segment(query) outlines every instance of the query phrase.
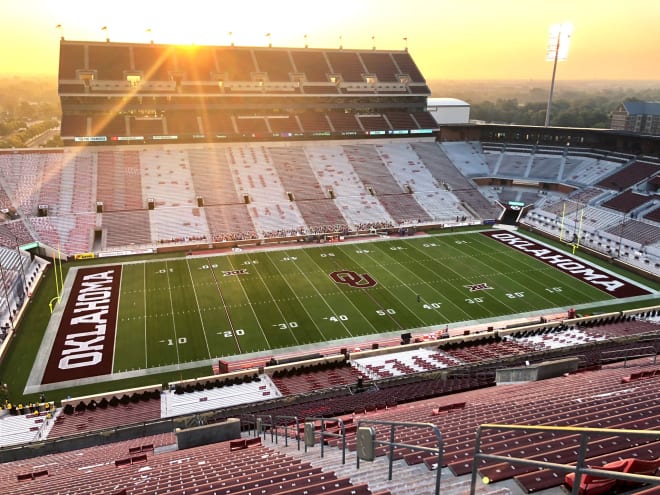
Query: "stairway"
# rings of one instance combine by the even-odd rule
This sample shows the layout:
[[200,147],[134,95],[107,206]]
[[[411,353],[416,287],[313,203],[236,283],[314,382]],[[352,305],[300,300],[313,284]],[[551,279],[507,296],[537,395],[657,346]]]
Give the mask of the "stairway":
[[[347,449],[346,454],[345,464],[342,464],[342,457],[340,448],[325,446],[322,459],[320,445],[308,448],[306,453],[302,440],[299,451],[295,439],[289,439],[288,446],[284,446],[284,438],[280,436],[277,443],[271,441],[271,437],[268,432],[262,442],[266,447],[283,452],[292,457],[299,458],[324,471],[333,471],[339,477],[349,477],[352,484],[367,483],[373,494],[388,490],[393,495],[431,495],[435,493],[436,471],[429,471],[424,464],[409,465],[403,460],[398,460],[393,463],[392,474],[392,480],[388,480],[388,460],[385,456],[377,457],[373,462],[361,461],[359,470],[356,466],[356,453]],[[445,495],[468,495],[470,491],[470,475],[457,478],[446,468],[442,470],[440,494]],[[484,485],[479,479],[474,494],[483,495],[512,495],[512,491],[508,488],[501,486],[497,487]]]

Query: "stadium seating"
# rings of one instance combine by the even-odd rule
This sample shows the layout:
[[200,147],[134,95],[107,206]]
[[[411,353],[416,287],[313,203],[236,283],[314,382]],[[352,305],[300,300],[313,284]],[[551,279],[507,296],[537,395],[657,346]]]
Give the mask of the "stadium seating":
[[270,81],[290,81],[289,74],[295,72],[291,64],[291,60],[287,51],[283,50],[271,50],[267,51],[259,50],[254,51],[255,59],[259,72],[267,73]]
[[292,50],[290,53],[297,72],[304,74],[307,82],[328,82],[327,74],[331,72],[324,57],[322,52],[314,51],[304,51]]
[[[35,240],[67,254],[122,251],[139,247],[185,249],[232,246],[335,233],[395,231],[398,227],[476,224],[497,219],[502,211],[494,201],[522,201],[532,207],[523,224],[557,236],[559,218],[566,215],[566,236],[583,229],[585,245],[657,273],[660,254],[660,209],[651,201],[659,162],[653,157],[537,143],[560,142],[537,138],[524,144],[449,140],[484,135],[478,127],[444,128],[425,137],[426,130],[440,128],[422,101],[432,92],[408,51],[328,50],[289,48],[178,46],[61,42],[59,88],[63,98],[62,138],[71,145],[74,137],[99,137],[84,147],[60,151],[0,153],[0,206],[8,210],[0,235],[0,261],[7,284],[22,280],[13,248]],[[441,467],[433,455],[397,446],[390,457],[413,470],[398,481],[396,493],[429,493],[429,486],[417,480],[435,468],[456,478],[469,474],[475,464],[475,430],[484,422],[657,430],[660,375],[648,356],[660,350],[657,319],[627,318],[623,314],[577,326],[558,324],[450,342],[431,334],[399,350],[399,339],[371,352],[341,350],[349,357],[343,366],[263,371],[254,379],[172,387],[157,398],[83,402],[60,409],[47,421],[29,414],[0,413],[3,442],[14,444],[69,437],[70,442],[100,430],[98,446],[4,463],[0,472],[3,493],[65,493],[202,495],[235,494],[365,495],[389,488],[361,473],[345,474],[326,460],[298,459],[276,445],[262,445],[262,439],[248,436],[179,451],[173,432],[102,444],[167,424],[185,429],[233,415],[343,416],[349,426],[349,451],[356,450],[355,429],[359,419],[430,423],[441,428],[445,452]],[[575,463],[579,438],[574,434],[492,431],[483,436],[482,451],[502,455],[520,455],[567,464]],[[587,463],[649,473],[660,452],[660,442],[607,436],[590,444]],[[504,489],[481,486],[481,494],[509,494],[514,483],[529,493],[562,485],[564,473],[479,460],[479,476],[510,483]],[[533,383],[494,386],[497,368],[577,356],[580,372]],[[397,435],[397,441],[432,447],[431,436],[407,431]],[[19,451],[28,457],[60,443],[39,443]],[[582,478],[587,493],[597,492],[592,479]],[[249,358],[263,366],[265,352]],[[99,106],[88,112],[83,107],[92,100]],[[388,451],[379,445],[377,452],[380,461]],[[334,450],[338,441],[330,439],[324,446]],[[126,106],[111,108],[126,96]],[[141,112],[144,104],[157,111]],[[599,490],[611,489],[609,480]]]
[[634,161],[616,172],[606,177],[596,184],[601,187],[618,191],[622,191],[656,174],[660,169],[659,165],[651,163]]
[[628,213],[646,203],[652,200],[652,197],[635,193],[629,190],[622,193],[602,203],[602,206],[619,211],[624,213]]

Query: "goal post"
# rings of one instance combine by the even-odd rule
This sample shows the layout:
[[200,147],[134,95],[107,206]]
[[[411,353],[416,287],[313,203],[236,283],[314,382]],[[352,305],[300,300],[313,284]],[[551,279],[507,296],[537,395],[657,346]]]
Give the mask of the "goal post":
[[582,205],[577,202],[574,210],[575,216],[572,222],[573,226],[572,230],[569,229],[566,222],[566,201],[563,201],[560,228],[559,241],[572,246],[573,255],[579,247],[582,236],[583,222],[586,205]]

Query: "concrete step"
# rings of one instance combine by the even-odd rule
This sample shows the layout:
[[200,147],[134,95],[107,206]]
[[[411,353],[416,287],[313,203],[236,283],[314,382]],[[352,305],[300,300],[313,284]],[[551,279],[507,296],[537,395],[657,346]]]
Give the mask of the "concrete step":
[[[356,453],[346,450],[346,463],[342,464],[341,449],[333,447],[325,447],[322,458],[320,445],[308,448],[306,453],[302,443],[299,451],[295,441],[289,440],[288,446],[284,446],[284,439],[280,437],[277,444],[271,441],[270,434],[261,440],[266,447],[283,452],[292,457],[301,459],[316,467],[320,467],[325,472],[332,471],[339,477],[348,477],[352,484],[367,483],[371,491],[375,493],[387,489],[392,495],[433,494],[435,489],[437,471],[428,470],[424,464],[410,466],[403,460],[398,460],[392,463],[392,479],[389,481],[389,462],[386,456],[377,457],[373,462],[361,461],[359,470],[356,465]],[[445,495],[470,495],[470,476],[457,478],[446,467],[441,474],[441,485],[440,494]],[[483,495],[513,495],[509,488],[484,485],[479,479],[474,494]]]

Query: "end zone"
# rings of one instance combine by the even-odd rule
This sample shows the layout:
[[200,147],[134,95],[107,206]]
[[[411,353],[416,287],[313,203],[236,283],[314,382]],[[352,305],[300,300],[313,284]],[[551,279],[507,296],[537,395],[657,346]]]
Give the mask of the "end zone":
[[121,273],[121,264],[112,266],[92,267],[78,269],[62,315],[41,382],[46,384],[110,374],[112,370]]
[[517,235],[507,231],[482,231],[481,234],[511,247],[559,270],[612,296],[616,298],[625,298],[651,294],[650,290],[632,283],[601,268],[565,253],[560,252],[546,245],[534,241],[528,238]]

